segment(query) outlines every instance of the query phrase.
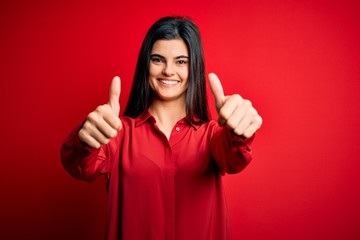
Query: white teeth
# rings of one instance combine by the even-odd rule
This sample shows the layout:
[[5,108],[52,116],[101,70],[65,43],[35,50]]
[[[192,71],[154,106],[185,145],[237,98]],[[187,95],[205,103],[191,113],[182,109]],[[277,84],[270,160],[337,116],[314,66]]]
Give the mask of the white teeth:
[[161,83],[169,85],[174,85],[178,83],[177,81],[165,80],[161,80]]

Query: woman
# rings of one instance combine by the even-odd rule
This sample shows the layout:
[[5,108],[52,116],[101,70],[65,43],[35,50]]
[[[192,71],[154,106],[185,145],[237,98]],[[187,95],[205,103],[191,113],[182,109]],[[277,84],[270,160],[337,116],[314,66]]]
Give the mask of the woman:
[[197,239],[230,239],[229,224],[220,176],[226,173],[237,173],[244,169],[251,159],[250,145],[256,130],[261,126],[262,120],[248,100],[241,99],[240,95],[225,96],[220,81],[214,73],[209,75],[210,86],[214,95],[219,116],[218,121],[210,120],[206,96],[206,85],[202,47],[198,30],[192,21],[179,17],[166,17],[157,21],[149,30],[141,47],[131,92],[124,116],[119,116],[120,79],[115,76],[111,84],[109,103],[100,106],[88,115],[86,121],[78,128],[73,131],[62,146],[62,161],[65,168],[71,175],[77,178],[90,181],[103,173],[108,181],[108,194],[109,200],[106,239]]

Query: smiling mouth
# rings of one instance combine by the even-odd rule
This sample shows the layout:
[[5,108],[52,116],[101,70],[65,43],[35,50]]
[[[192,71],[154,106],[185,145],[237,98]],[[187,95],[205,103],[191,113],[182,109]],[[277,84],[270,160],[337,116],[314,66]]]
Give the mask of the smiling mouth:
[[159,79],[160,82],[165,85],[170,86],[178,84],[180,81],[176,80],[164,79]]

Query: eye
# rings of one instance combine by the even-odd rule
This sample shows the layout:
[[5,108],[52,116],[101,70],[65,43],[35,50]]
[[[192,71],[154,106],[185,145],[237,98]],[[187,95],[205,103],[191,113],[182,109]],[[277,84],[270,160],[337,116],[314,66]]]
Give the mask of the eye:
[[165,60],[159,57],[151,57],[151,59],[150,59],[153,63],[157,64],[165,62],[163,61]]
[[188,63],[188,61],[183,59],[181,59],[177,61],[177,64],[182,65],[184,65]]

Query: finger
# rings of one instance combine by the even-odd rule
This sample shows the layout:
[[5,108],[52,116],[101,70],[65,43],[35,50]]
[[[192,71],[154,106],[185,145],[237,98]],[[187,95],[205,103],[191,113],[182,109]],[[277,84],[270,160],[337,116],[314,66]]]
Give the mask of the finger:
[[245,130],[251,125],[252,121],[252,120],[251,116],[247,115],[245,115],[244,118],[242,118],[238,125],[233,129],[234,133],[240,136],[244,134]]
[[117,76],[115,76],[112,80],[109,93],[109,101],[108,103],[111,107],[114,113],[118,116],[120,112],[120,106],[119,101],[121,90],[121,81],[119,77]]
[[224,119],[226,122],[231,117],[234,112],[242,102],[242,100],[240,96],[238,95],[231,95],[233,96],[229,96],[225,97],[225,99],[224,103],[219,112],[219,117]]
[[101,147],[101,143],[100,143],[94,139],[94,138],[89,135],[87,138],[87,141],[85,143],[89,146],[93,148],[98,149]]
[[120,119],[120,118],[113,113],[109,114],[111,113],[105,113],[103,116],[103,117],[106,122],[112,129],[117,130],[116,133],[119,129],[120,131],[122,127],[122,123]]
[[225,98],[224,103],[220,109],[218,111],[218,121],[219,125],[224,125],[228,120],[236,109],[237,107],[237,106],[230,98],[229,100],[229,96],[228,96],[226,97]]
[[97,123],[96,128],[107,138],[115,138],[118,132],[117,129],[113,128],[105,119],[103,119]]
[[215,99],[215,102],[217,110],[219,111],[223,104],[225,100],[225,97],[222,85],[219,79],[216,74],[212,73],[211,73],[208,75],[210,87]]
[[261,122],[259,123],[260,122],[255,122],[251,124],[250,125],[247,129],[246,129],[242,135],[247,138],[251,137],[260,127],[261,126]]
[[101,144],[91,136],[87,133],[86,134],[85,130],[80,130],[78,134],[80,140],[84,143],[90,147],[97,149],[101,147]]
[[228,104],[232,104],[236,105],[236,108],[228,118],[226,123],[230,129],[234,129],[239,125],[241,121],[252,108],[251,102],[249,100],[245,100],[239,95],[232,95],[226,102],[221,110],[221,112],[224,108],[224,112],[226,109]]
[[234,129],[238,126],[245,115],[245,111],[240,107],[242,106],[238,106],[233,112],[226,122],[227,125],[229,129],[233,130]]
[[242,135],[246,137],[251,137],[260,127],[262,123],[262,118],[260,117],[255,109],[250,109],[250,110],[242,120],[241,122],[235,130],[234,128],[234,132],[238,135]]
[[87,116],[87,120],[84,124],[83,128],[87,129],[90,133],[93,128],[97,128],[98,129],[108,138],[113,138],[117,135],[117,131],[120,130],[122,125],[120,119],[113,113],[111,108],[109,105],[105,104],[100,106],[94,111]]
[[93,138],[98,142],[101,144],[107,144],[110,140],[98,127],[88,122],[85,122],[83,126],[83,129],[84,135],[89,135]]
[[[122,124],[120,119],[111,109],[109,110],[102,111],[102,117],[104,121],[105,121],[107,125],[110,125],[110,127],[116,130],[120,130],[122,128]],[[103,105],[106,106],[108,107],[108,105]]]
[[110,139],[105,136],[99,129],[95,128],[91,130],[90,136],[92,137],[98,142],[102,145],[102,144],[106,144],[109,143]]
[[120,130],[122,128],[122,124],[120,119],[119,118],[114,112],[110,105],[109,104],[105,104],[97,107],[95,111],[89,114],[87,118],[89,121],[95,125],[104,120],[113,128],[116,130]]

